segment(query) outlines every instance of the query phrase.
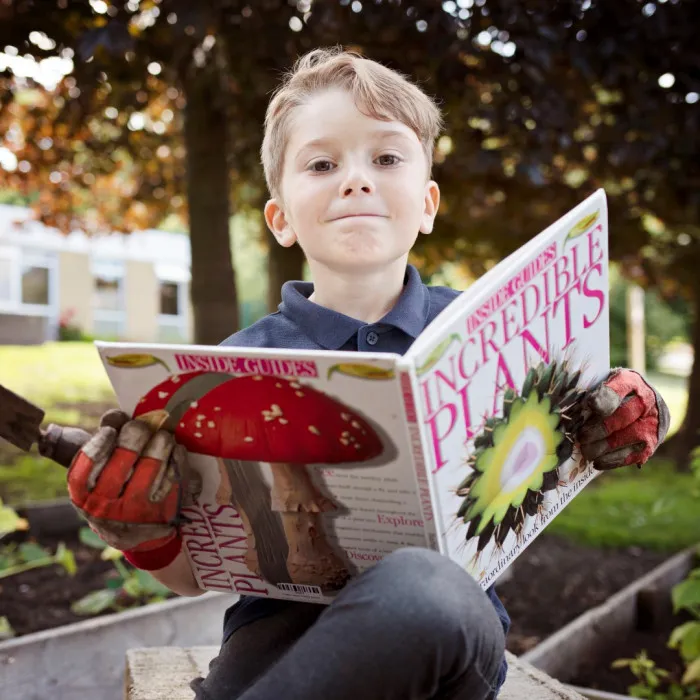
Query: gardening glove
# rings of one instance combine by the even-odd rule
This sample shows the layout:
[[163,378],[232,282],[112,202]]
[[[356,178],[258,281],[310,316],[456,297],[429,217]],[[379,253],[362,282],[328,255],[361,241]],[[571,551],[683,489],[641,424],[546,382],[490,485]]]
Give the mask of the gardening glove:
[[667,405],[658,393],[636,371],[618,368],[611,371],[607,378],[591,391],[586,398],[584,407],[588,416],[578,435],[581,451],[584,458],[593,463],[594,469],[605,470],[635,464],[640,467],[648,460],[665,438],[669,428],[670,416]]
[[149,569],[163,568],[179,554],[181,543],[179,531],[181,505],[197,491],[198,483],[194,473],[187,465],[187,453],[183,447],[176,444],[172,434],[164,430],[154,430],[142,420],[131,420],[127,414],[113,409],[102,416],[99,429],[75,455],[68,472],[68,490],[72,503],[86,519],[89,526],[107,544],[124,552],[127,559],[140,568]]

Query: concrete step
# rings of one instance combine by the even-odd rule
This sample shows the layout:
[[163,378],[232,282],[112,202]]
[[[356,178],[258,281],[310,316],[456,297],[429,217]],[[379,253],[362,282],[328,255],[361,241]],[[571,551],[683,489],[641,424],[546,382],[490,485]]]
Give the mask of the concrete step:
[[[132,649],[127,652],[125,682],[125,700],[193,700],[194,695],[188,684],[194,677],[207,675],[209,661],[218,653],[218,647],[210,646],[194,647],[157,647]],[[508,653],[509,672],[506,682],[499,696],[499,700],[585,700],[582,696],[512,655]]]

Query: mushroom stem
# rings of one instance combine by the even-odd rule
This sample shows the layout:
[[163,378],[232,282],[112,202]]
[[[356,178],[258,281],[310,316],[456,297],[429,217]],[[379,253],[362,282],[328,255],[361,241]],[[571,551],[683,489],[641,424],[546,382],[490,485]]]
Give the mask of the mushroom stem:
[[271,510],[282,512],[325,512],[335,510],[334,503],[320,493],[312,481],[306,466],[302,464],[282,463],[270,463],[273,479],[271,498]]
[[289,552],[287,560],[287,568],[293,582],[297,584],[317,586],[326,590],[336,590],[342,588],[350,577],[349,571],[328,542],[323,531],[321,513],[293,512],[281,513],[282,522],[289,546]]

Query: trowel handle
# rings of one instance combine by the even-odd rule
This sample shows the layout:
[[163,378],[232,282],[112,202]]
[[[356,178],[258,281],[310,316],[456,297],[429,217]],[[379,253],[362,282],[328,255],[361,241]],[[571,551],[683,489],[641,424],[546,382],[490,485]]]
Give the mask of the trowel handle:
[[41,435],[38,440],[38,450],[41,455],[63,466],[68,468],[79,449],[93,436],[89,433],[79,428],[61,426],[53,424],[49,424],[46,429],[41,431]]

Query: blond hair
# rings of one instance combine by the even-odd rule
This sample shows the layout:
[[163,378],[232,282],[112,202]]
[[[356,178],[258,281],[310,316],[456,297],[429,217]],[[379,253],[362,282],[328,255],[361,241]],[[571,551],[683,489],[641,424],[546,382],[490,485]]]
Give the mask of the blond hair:
[[358,109],[368,116],[379,120],[401,122],[415,132],[423,147],[430,172],[432,166],[434,145],[443,125],[440,109],[430,97],[401,74],[361,55],[338,48],[314,50],[299,58],[291,71],[287,73],[268,105],[261,154],[266,181],[272,197],[279,196],[290,118],[294,108],[304,104],[312,96],[324,90],[338,87],[349,91]]

